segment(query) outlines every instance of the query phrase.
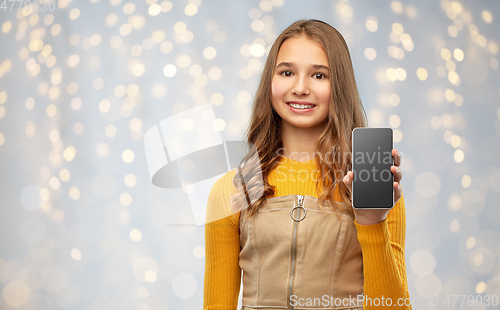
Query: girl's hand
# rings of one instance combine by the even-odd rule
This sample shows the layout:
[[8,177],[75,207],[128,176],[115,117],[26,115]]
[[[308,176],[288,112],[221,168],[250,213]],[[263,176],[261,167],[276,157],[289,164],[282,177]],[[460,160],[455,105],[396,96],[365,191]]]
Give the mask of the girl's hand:
[[[357,223],[363,225],[371,225],[379,223],[386,219],[387,215],[391,209],[353,209]],[[394,159],[394,165],[390,167],[392,172],[394,176],[394,204],[396,204],[402,196],[402,188],[400,184],[402,177],[402,172],[399,167],[401,163],[401,155],[396,149],[392,149],[392,155]],[[345,184],[352,193],[352,188],[353,172],[349,170],[347,174],[343,180]]]

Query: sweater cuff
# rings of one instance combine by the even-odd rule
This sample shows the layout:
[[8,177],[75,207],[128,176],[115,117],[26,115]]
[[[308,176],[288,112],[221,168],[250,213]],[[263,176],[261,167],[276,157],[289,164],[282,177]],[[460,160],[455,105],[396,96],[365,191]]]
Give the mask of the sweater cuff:
[[360,245],[364,247],[369,246],[373,246],[377,247],[381,245],[390,243],[390,235],[388,227],[387,218],[381,222],[377,224],[369,225],[363,225],[359,224],[355,221],[354,221],[357,231],[357,235]]

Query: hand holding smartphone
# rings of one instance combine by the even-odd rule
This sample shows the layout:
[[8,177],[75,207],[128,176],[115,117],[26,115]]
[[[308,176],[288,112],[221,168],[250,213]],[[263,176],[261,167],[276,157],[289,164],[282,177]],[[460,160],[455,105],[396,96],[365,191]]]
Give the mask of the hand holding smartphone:
[[353,174],[352,189],[352,204],[355,209],[392,209],[394,205],[394,176],[390,169],[394,162],[392,155],[393,143],[393,132],[391,128],[366,128],[355,128],[352,132],[352,170]]

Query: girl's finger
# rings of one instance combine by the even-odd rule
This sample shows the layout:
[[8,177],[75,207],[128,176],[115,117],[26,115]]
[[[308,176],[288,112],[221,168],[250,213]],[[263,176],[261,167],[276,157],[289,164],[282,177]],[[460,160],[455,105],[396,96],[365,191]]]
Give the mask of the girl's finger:
[[348,171],[348,172],[344,178],[343,180],[346,186],[349,188],[352,186],[351,172],[352,171]]
[[343,181],[347,186],[349,183],[349,179],[347,174],[346,174],[343,179]]
[[392,174],[393,172],[394,177],[394,181],[399,183],[401,181],[402,177],[402,173],[401,169],[397,166],[392,166],[391,169]]
[[394,204],[396,204],[402,196],[402,188],[400,184],[396,182],[394,182],[395,189],[394,190]]
[[392,151],[392,155],[394,159],[394,164],[395,166],[399,166],[400,164],[400,152],[397,151],[397,149],[393,149]]

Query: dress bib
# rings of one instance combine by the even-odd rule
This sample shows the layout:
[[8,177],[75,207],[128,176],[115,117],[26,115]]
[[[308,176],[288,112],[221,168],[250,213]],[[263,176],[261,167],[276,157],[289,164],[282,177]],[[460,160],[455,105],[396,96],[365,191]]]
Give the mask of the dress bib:
[[308,195],[289,195],[269,198],[259,211],[246,220],[246,209],[241,211],[239,226],[241,250],[239,256],[239,265],[243,272],[243,293],[242,310],[299,309],[363,309],[362,297],[363,293],[363,269],[361,247],[358,241],[353,215],[343,210],[334,211],[325,204],[324,211],[320,208],[318,198]]

